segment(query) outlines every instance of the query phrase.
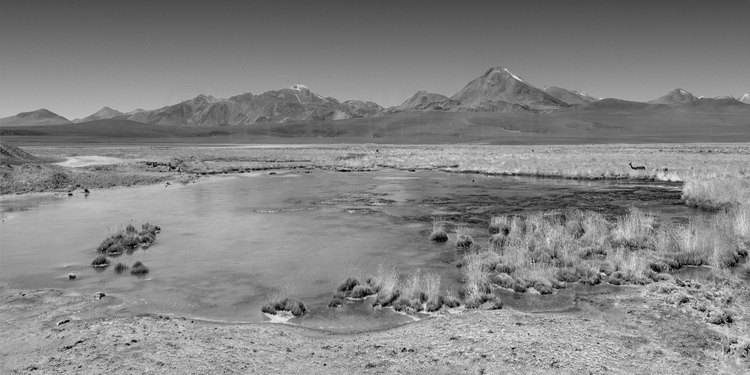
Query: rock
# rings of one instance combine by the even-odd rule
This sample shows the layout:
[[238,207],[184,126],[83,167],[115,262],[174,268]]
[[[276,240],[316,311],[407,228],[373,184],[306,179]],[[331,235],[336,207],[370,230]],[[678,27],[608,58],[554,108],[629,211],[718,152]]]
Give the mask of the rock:
[[94,297],[95,297],[95,299],[99,300],[106,296],[107,295],[103,292],[97,292]]
[[57,322],[57,326],[59,326],[63,324],[65,324],[71,321],[69,320],[71,319],[65,319],[61,320]]
[[75,280],[77,276],[73,273],[69,273],[68,275],[68,279],[71,280]]
[[90,192],[87,188],[85,189],[84,190],[84,194],[90,194]]

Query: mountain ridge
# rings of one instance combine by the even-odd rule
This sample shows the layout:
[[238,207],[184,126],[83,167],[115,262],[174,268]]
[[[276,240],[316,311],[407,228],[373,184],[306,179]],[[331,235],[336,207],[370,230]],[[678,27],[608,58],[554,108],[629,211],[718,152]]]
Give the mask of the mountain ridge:
[[109,119],[128,120],[146,124],[195,127],[200,126],[241,126],[268,123],[311,122],[377,117],[401,112],[418,111],[523,113],[547,113],[561,111],[604,111],[625,112],[663,110],[740,111],[750,110],[750,93],[739,98],[729,97],[703,98],[679,88],[670,91],[665,95],[647,102],[626,101],[614,98],[598,99],[577,91],[554,86],[539,89],[505,67],[494,66],[472,80],[451,96],[420,90],[396,107],[384,108],[373,101],[353,100],[342,101],[316,93],[303,84],[295,84],[290,87],[256,94],[248,92],[225,98],[219,98],[204,94],[173,104],[150,110],[138,109],[127,112],[118,111],[106,106],[89,116],[71,121],[46,109],[21,113],[0,119],[1,126],[59,125]]

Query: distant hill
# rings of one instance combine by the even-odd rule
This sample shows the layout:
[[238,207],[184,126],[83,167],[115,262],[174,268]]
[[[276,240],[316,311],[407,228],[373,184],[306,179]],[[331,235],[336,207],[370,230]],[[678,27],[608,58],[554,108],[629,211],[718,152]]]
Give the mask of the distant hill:
[[420,90],[401,104],[401,105],[391,108],[390,110],[395,112],[417,110],[443,110],[449,98],[441,94],[432,93],[422,90]]
[[39,109],[39,110],[28,112],[23,112],[13,116],[2,118],[0,118],[0,125],[5,126],[22,126],[45,125],[49,125],[70,124],[69,120],[46,109]]
[[384,108],[372,102],[356,101],[341,102],[334,98],[321,96],[303,85],[294,85],[290,88],[270,91],[257,95],[250,93],[241,94],[225,99],[219,99],[212,96],[201,95],[174,105],[152,110],[139,111],[124,117],[130,120],[159,125],[217,126],[222,125],[247,125],[259,123],[278,123],[300,121],[338,120],[343,119],[374,116],[381,113]]
[[591,103],[599,100],[587,94],[572,90],[552,86],[544,88],[544,91],[548,94],[568,104],[573,105],[578,105],[582,104]]
[[[694,112],[721,112],[746,113],[750,111],[750,94],[745,94],[740,100],[730,97],[703,98],[679,88],[646,103],[611,98],[599,100],[583,93],[559,87],[548,87],[541,91],[505,67],[498,66],[489,69],[471,81],[450,97],[437,93],[419,91],[399,105],[386,109],[374,102],[358,100],[342,101],[315,93],[306,86],[297,84],[285,89],[273,90],[258,94],[246,93],[226,98],[218,98],[208,95],[199,95],[194,98],[160,108],[148,110],[139,109],[124,113],[106,106],[90,116],[73,121],[77,123],[96,123],[101,120],[128,120],[135,123],[165,126],[198,127],[239,126],[292,123],[298,124],[385,117],[404,112],[418,112],[425,116],[432,111],[447,112],[528,114],[583,112],[618,115],[623,114],[637,115],[643,112],[683,113]],[[6,127],[71,124],[70,120],[44,109],[0,119],[0,125]],[[27,131],[7,130],[2,134],[32,134]],[[47,132],[46,128],[34,132]]]
[[665,95],[650,101],[648,103],[659,104],[689,104],[699,99],[691,93],[679,88],[676,88]]
[[5,164],[12,164],[14,165],[40,161],[43,160],[19,148],[5,143],[0,143],[0,163]]
[[113,109],[109,107],[105,106],[103,108],[91,115],[83,118],[74,120],[75,123],[86,122],[104,119],[109,119],[124,116],[124,113]]

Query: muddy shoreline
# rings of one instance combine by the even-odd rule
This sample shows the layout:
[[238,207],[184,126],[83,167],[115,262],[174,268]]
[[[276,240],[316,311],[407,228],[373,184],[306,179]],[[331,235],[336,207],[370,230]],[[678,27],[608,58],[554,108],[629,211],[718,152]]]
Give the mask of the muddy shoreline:
[[429,319],[386,330],[351,334],[334,334],[287,325],[273,324],[226,324],[159,315],[124,316],[120,312],[121,302],[116,294],[97,300],[94,296],[56,290],[3,290],[1,295],[0,352],[3,373],[200,373],[269,372],[282,373],[488,373],[740,373],[750,369],[746,351],[747,323],[739,322],[729,326],[716,326],[695,318],[694,310],[675,305],[668,296],[657,292],[658,287],[638,287],[631,293],[589,295],[578,298],[576,312],[531,314],[507,309],[492,311],[468,311],[461,314]]

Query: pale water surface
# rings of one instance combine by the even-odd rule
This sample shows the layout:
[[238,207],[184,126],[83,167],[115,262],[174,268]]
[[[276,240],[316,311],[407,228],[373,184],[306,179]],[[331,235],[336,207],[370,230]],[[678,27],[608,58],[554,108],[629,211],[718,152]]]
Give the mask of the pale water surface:
[[[335,330],[376,329],[413,321],[389,310],[375,311],[365,303],[354,303],[333,310],[325,307],[333,290],[347,275],[364,276],[376,273],[378,264],[397,265],[402,272],[439,272],[445,289],[456,285],[460,274],[450,259],[454,251],[451,243],[437,244],[427,240],[433,216],[476,227],[474,238],[479,242],[487,238],[486,223],[491,214],[510,214],[565,207],[594,208],[617,215],[633,205],[655,212],[667,220],[680,221],[692,211],[680,203],[677,185],[605,181],[593,182],[386,170],[360,173],[317,172],[313,173],[248,174],[210,178],[189,185],[151,186],[93,192],[89,195],[6,197],[0,203],[5,218],[0,227],[0,286],[14,288],[63,288],[89,293],[104,291],[127,300],[127,311],[163,313],[234,322],[257,322],[267,320],[260,310],[271,292],[283,285],[310,308],[310,315],[293,321],[308,327]],[[98,245],[111,231],[131,221],[138,225],[147,221],[163,228],[153,247],[114,259],[129,264],[141,260],[152,270],[145,278],[115,274],[112,267],[98,272],[89,266]],[[556,299],[533,299],[508,301],[510,306],[537,306],[555,310]],[[79,275],[75,281],[66,280],[68,272]],[[560,295],[557,300],[570,300],[568,295]]]

